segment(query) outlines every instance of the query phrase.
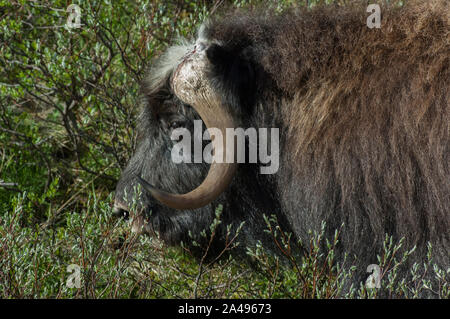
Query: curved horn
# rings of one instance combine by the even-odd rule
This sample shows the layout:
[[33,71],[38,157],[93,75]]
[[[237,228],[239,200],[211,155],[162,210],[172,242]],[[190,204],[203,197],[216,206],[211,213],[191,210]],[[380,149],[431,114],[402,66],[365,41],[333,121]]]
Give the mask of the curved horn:
[[[226,163],[227,154],[231,151],[236,155],[234,138],[229,141],[226,137],[226,128],[235,128],[235,124],[233,118],[221,101],[221,99],[210,86],[205,75],[209,63],[204,50],[199,52],[194,48],[193,52],[186,57],[178,66],[173,75],[172,80],[172,87],[175,94],[184,102],[192,106],[200,116],[207,128],[216,128],[220,130],[224,139],[223,143],[219,142],[216,137],[212,137],[212,144],[214,151],[214,157],[207,176],[200,186],[185,194],[175,194],[166,192],[158,189],[139,177],[138,178],[144,189],[149,192],[152,196],[166,206],[176,209],[193,209],[202,207],[208,204],[214,200],[229,186],[236,171],[237,165],[235,160],[231,163]],[[219,154],[223,154],[222,159],[215,157]]]

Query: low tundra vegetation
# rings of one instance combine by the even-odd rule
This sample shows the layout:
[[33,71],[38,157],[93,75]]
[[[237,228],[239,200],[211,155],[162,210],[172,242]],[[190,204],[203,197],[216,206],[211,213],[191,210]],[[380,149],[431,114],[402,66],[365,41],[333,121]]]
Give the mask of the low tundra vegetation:
[[[3,214],[0,223],[0,294],[6,298],[378,298],[413,298],[421,296],[423,292],[431,290],[441,298],[449,298],[448,270],[438,269],[430,259],[423,265],[415,264],[410,271],[414,279],[408,282],[396,276],[396,270],[406,262],[411,250],[399,255],[403,242],[394,243],[390,237],[386,236],[384,253],[379,258],[381,289],[368,288],[364,282],[359,286],[346,287],[346,282],[352,277],[354,269],[351,265],[352,256],[347,256],[348,265],[334,263],[334,249],[339,241],[339,230],[331,240],[323,237],[324,224],[321,232],[311,232],[308,242],[293,243],[289,234],[283,232],[272,217],[266,217],[267,230],[277,242],[284,257],[277,257],[258,246],[248,249],[248,254],[253,260],[252,267],[229,256],[214,262],[195,259],[185,247],[167,247],[155,237],[136,236],[131,232],[128,224],[111,216],[110,198],[98,199],[93,190],[83,211],[64,214],[64,219],[51,224],[45,223],[26,226],[22,217],[28,201],[26,192],[13,198],[12,208]],[[433,286],[422,278],[426,272],[433,272],[438,280],[438,285]],[[74,272],[70,265],[79,267],[80,281],[79,288],[71,278]],[[213,235],[216,226],[220,223],[221,207],[216,209],[216,218],[210,229]],[[226,250],[231,250],[240,243],[231,237]],[[293,244],[306,249],[307,253],[299,257]],[[326,250],[320,249],[325,242]]]

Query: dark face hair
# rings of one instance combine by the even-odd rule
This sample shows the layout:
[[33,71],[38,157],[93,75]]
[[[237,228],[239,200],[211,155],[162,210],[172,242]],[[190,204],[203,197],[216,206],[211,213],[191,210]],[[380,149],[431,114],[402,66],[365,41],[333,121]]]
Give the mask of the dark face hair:
[[166,215],[170,216],[174,215],[173,211],[159,204],[144,191],[139,194],[135,193],[139,184],[135,176],[140,176],[160,189],[167,190],[177,193],[184,193],[196,187],[199,182],[205,177],[208,170],[208,165],[204,163],[198,163],[187,164],[183,163],[177,164],[172,161],[171,154],[173,145],[179,141],[171,141],[171,134],[174,129],[181,127],[187,128],[191,133],[192,139],[197,137],[193,134],[194,120],[200,119],[194,109],[180,101],[170,90],[168,83],[166,83],[150,95],[144,97],[144,105],[139,119],[137,143],[136,150],[122,174],[116,189],[116,200],[122,202],[124,206],[131,207],[131,203],[136,200],[136,212],[142,211],[145,217],[150,223],[152,230],[165,234],[171,226],[166,218],[159,218]]

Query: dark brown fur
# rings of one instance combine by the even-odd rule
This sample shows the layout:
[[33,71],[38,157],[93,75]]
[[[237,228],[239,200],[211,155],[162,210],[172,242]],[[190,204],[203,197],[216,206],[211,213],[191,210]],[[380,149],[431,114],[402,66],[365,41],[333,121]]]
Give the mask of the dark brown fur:
[[267,88],[274,83],[283,101],[276,120],[284,130],[282,161],[277,178],[281,204],[298,238],[306,238],[308,230],[318,228],[322,220],[326,221],[331,232],[345,222],[342,243],[345,251],[357,255],[364,269],[370,261],[375,262],[386,232],[398,239],[405,237],[407,247],[418,246],[418,255],[424,258],[426,243],[432,242],[436,260],[445,267],[449,267],[450,201],[450,146],[449,141],[450,106],[450,50],[449,1],[411,1],[403,8],[382,7],[382,29],[371,29],[366,26],[366,6],[355,4],[344,7],[324,6],[312,10],[296,9],[281,15],[240,15],[235,13],[214,23],[209,35],[233,47],[253,47],[251,57],[259,64],[272,82],[259,90],[265,94],[261,102],[266,105],[261,111],[273,115],[274,103],[268,102],[276,93],[267,94]]

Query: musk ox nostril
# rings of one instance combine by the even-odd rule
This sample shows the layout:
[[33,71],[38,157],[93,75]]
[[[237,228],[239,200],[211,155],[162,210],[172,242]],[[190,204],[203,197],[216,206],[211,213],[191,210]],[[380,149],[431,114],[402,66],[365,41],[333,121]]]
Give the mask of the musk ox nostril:
[[120,207],[115,206],[112,211],[113,215],[114,216],[118,218],[125,218],[123,219],[128,220],[129,216],[129,212],[126,210]]

